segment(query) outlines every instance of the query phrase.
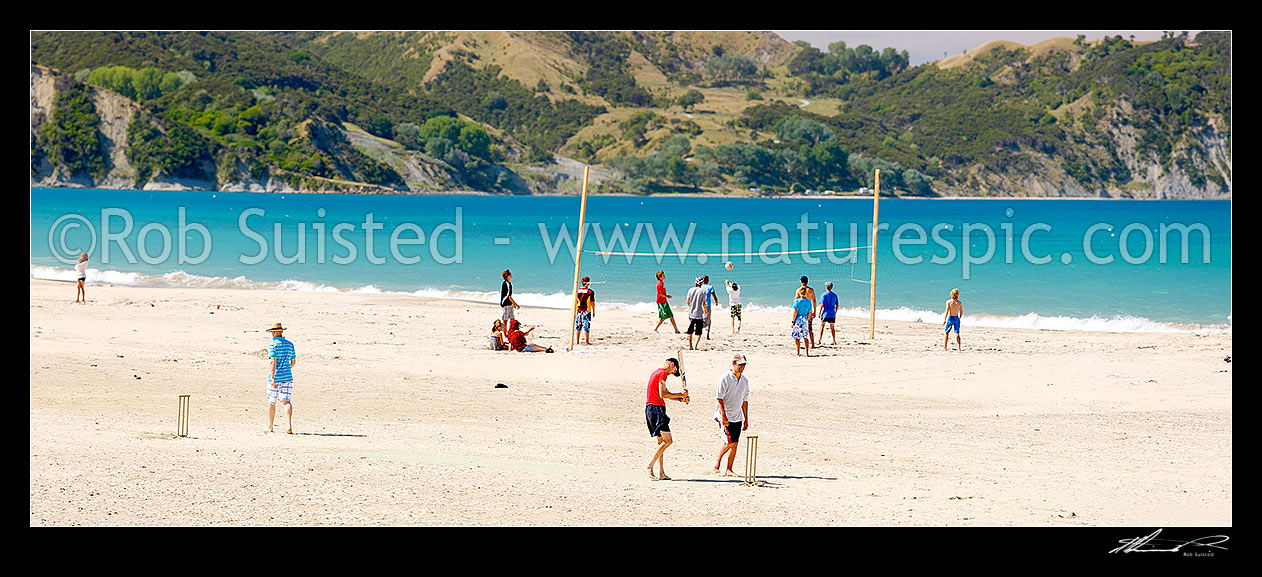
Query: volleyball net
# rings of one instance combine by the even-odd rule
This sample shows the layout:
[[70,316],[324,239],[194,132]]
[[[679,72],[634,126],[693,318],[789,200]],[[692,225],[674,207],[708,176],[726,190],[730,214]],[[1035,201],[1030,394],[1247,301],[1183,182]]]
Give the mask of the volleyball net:
[[866,258],[860,258],[861,251],[870,250],[871,245],[811,250],[733,253],[719,252],[659,253],[638,252],[584,251],[583,261],[592,283],[620,287],[655,287],[658,271],[666,276],[670,286],[689,288],[697,277],[708,276],[712,285],[719,285],[731,282],[743,287],[800,287],[801,277],[805,276],[813,283],[831,282],[836,286],[853,283],[868,285],[871,281]]

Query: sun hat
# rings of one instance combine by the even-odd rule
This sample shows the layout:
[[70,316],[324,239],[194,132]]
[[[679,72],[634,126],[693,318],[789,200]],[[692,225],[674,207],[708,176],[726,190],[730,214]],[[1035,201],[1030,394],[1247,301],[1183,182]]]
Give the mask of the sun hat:
[[733,358],[733,362],[742,365],[746,364],[747,360],[744,354],[736,353]]
[[265,330],[267,331],[265,332],[283,331],[287,329],[281,325],[283,324],[278,322],[273,324],[271,328]]

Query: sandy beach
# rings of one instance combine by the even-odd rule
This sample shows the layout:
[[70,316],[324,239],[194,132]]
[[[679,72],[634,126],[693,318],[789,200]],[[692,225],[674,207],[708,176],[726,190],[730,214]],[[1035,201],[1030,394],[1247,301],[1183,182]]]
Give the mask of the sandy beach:
[[[102,286],[89,282],[87,304],[75,304],[73,283],[30,280],[30,526],[546,525],[963,526],[1232,526],[1232,346],[1230,334],[1137,334],[978,328],[963,323],[964,352],[943,351],[940,327],[878,321],[876,340],[868,340],[867,319],[839,318],[837,338],[809,358],[795,356],[786,318],[746,313],[741,335],[732,336],[726,313],[715,317],[711,340],[684,357],[692,403],[667,402],[675,443],[665,454],[670,481],[650,481],[645,469],[655,447],[643,420],[648,375],[687,341],[667,326],[653,334],[656,314],[597,309],[591,345],[566,354],[569,311],[524,307],[517,315],[554,354],[497,353],[484,348],[497,305],[380,294]],[[759,435],[758,476],[767,486],[749,488],[711,473],[720,443],[712,393],[735,352],[746,353],[751,390],[749,435]],[[266,432],[266,327],[283,322],[300,359],[294,370],[294,435]],[[190,436],[176,437],[177,396],[191,394]],[[743,438],[735,470],[744,472],[746,443]]]

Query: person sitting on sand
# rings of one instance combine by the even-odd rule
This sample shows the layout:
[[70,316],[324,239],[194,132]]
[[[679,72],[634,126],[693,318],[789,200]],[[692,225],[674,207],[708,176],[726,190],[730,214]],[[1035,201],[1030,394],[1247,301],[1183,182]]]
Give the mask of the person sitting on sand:
[[945,335],[944,346],[944,350],[949,350],[949,339],[952,329],[955,331],[957,343],[957,351],[961,350],[960,337],[960,323],[963,312],[962,302],[958,299],[959,295],[959,289],[954,289],[950,292],[952,298],[946,301],[946,309],[944,313],[944,329]]
[[520,329],[520,322],[512,318],[509,322],[506,334],[509,344],[512,350],[520,352],[553,352],[552,347],[544,347],[535,343],[529,343],[527,340],[527,335],[534,330],[535,326],[524,332]]
[[502,320],[495,320],[493,324],[492,331],[489,337],[488,344],[488,349],[497,351],[508,350],[509,347],[503,336],[503,324]]

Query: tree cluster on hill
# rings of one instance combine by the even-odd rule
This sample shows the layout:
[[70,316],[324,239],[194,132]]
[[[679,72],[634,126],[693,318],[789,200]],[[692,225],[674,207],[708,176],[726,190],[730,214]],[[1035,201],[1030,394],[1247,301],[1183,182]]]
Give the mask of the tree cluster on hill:
[[93,69],[86,75],[86,82],[112,91],[133,100],[151,100],[172,92],[197,79],[190,71],[165,72],[155,67],[145,67],[138,70],[125,66],[118,65]]
[[569,41],[571,51],[587,64],[588,68],[579,85],[586,91],[600,96],[611,104],[640,107],[651,106],[653,102],[652,94],[638,85],[628,70],[626,61],[631,52],[631,44],[619,35],[604,33],[573,31],[564,33],[564,37]]
[[908,69],[910,56],[906,50],[901,52],[889,46],[879,53],[867,45],[860,45],[853,49],[848,48],[845,42],[836,42],[829,45],[829,51],[825,53],[800,40],[798,45],[803,48],[788,64],[789,73],[805,81],[807,86],[806,96],[829,93],[855,79],[880,80]]
[[64,170],[69,174],[87,174],[97,179],[105,173],[106,163],[98,136],[99,118],[87,87],[71,79],[59,83],[50,116],[41,126],[36,135],[32,153],[33,159],[46,158],[51,164]]
[[515,80],[500,76],[498,67],[490,66],[475,70],[466,62],[458,60],[447,63],[446,69],[428,85],[429,94],[474,119],[510,133],[528,147],[528,160],[538,162],[550,162],[553,153],[581,128],[606,109],[567,99],[553,101],[528,89]]

